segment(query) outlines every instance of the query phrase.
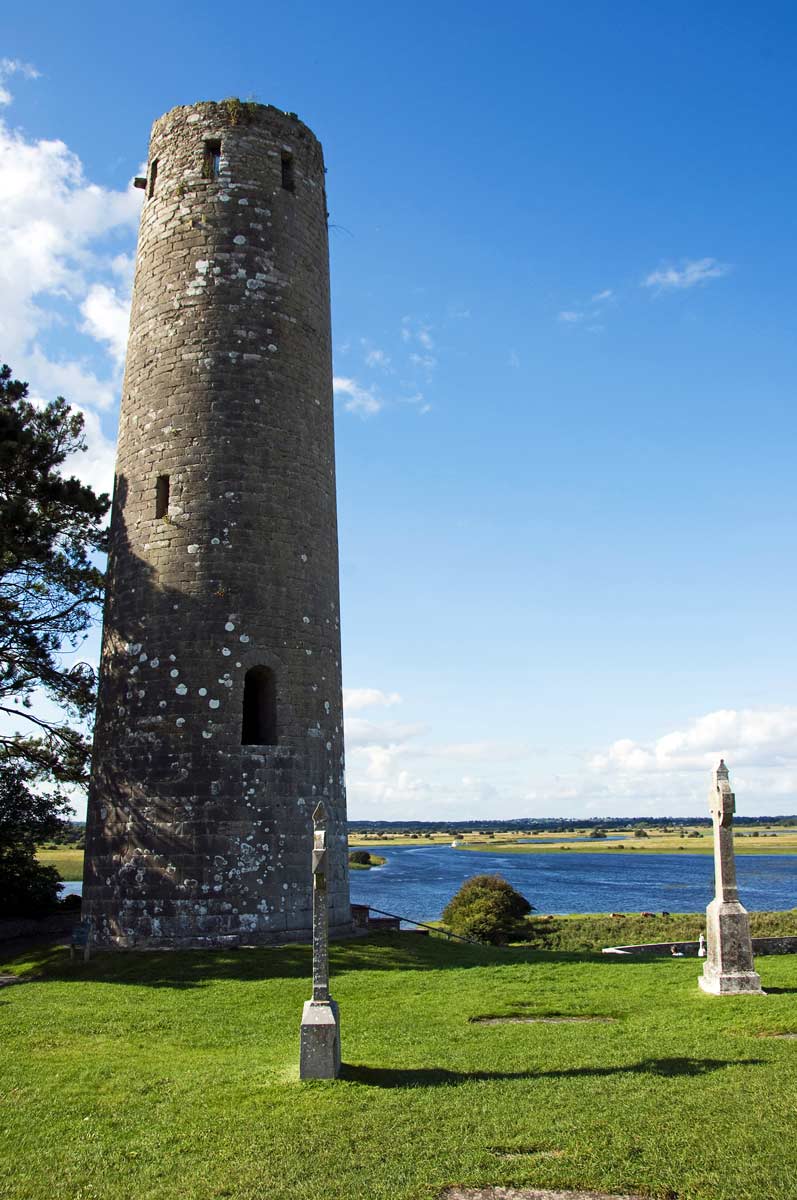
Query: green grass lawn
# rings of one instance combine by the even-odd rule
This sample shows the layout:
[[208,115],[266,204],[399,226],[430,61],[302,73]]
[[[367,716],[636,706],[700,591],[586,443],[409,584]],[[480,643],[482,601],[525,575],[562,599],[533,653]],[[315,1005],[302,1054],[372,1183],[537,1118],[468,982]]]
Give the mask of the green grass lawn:
[[[309,996],[310,950],[295,946],[272,950],[96,955],[88,965],[70,963],[63,949],[32,954],[5,966],[34,981],[0,990],[0,1196],[17,1200],[210,1200],[219,1196],[243,1200],[421,1200],[450,1184],[589,1188],[698,1200],[793,1200],[797,1192],[797,1041],[759,1035],[797,1031],[797,959],[787,956],[757,960],[768,997],[711,998],[697,990],[697,960],[635,960],[462,946],[406,933],[337,944],[332,948],[333,991],[341,1006],[344,1079],[301,1084],[296,1073],[301,1004]],[[615,1020],[593,1024],[477,1024],[471,1017],[519,1014],[599,1015]]]
[[[639,913],[630,913],[614,918],[606,914],[567,914],[541,918],[534,916],[527,918],[529,929],[529,941],[538,949],[581,953],[585,951],[600,952],[603,947],[661,942],[696,941],[701,931],[705,933],[706,923],[705,912],[697,913],[674,913],[643,918]],[[797,936],[797,908],[792,910],[748,913],[752,937]]]
[[40,848],[37,853],[37,858],[42,864],[55,866],[64,881],[78,881],[83,879],[83,868],[84,850],[67,846],[62,846],[55,849]]

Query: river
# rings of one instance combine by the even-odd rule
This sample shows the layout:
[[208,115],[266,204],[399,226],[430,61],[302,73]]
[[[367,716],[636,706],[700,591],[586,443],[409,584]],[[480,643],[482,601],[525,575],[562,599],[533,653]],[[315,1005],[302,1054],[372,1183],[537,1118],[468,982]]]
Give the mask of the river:
[[[385,866],[351,872],[351,901],[417,920],[438,920],[446,904],[467,877],[482,873],[499,873],[541,913],[622,912],[656,911],[691,912],[702,911],[713,897],[713,857],[681,851],[669,854],[637,852],[513,853],[455,850],[449,845],[377,848],[387,860]],[[756,855],[737,856],[737,870],[741,901],[750,910],[783,910],[797,907],[797,855]],[[81,894],[82,883],[65,883],[62,894]]]
[[[693,912],[704,909],[713,897],[713,856],[682,851],[670,854],[637,852],[520,853],[502,854],[498,851],[464,851],[446,845],[427,847],[399,846],[375,851],[387,858],[386,866],[351,872],[351,900],[417,920],[439,919],[445,905],[467,877],[482,873],[499,873],[541,913],[620,912],[658,911]],[[797,855],[743,855],[736,858],[741,901],[750,910],[779,910],[797,907]]]

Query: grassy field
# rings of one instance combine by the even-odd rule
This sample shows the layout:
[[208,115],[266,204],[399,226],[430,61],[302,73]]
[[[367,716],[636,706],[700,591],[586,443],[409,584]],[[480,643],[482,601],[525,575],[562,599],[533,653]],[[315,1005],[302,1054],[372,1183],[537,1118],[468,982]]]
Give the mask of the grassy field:
[[[633,852],[646,853],[669,853],[680,852],[713,854],[713,838],[710,830],[703,830],[703,837],[693,838],[651,831],[647,838],[636,838],[633,832],[622,834],[622,841],[615,841],[582,837],[577,841],[553,843],[535,841],[520,843],[516,838],[468,839],[457,848],[462,851],[491,851],[501,853],[540,853],[545,852],[600,853]],[[735,834],[735,851],[737,855],[756,854],[797,854],[797,830],[788,830],[772,836],[762,831],[758,837],[737,830]]]
[[40,849],[36,855],[42,864],[55,866],[64,881],[78,881],[83,879],[83,862],[84,854],[83,850],[67,846],[63,846],[56,849]]
[[[573,914],[527,918],[530,940],[535,948],[579,953],[584,951],[599,952],[605,947],[660,942],[696,941],[701,931],[705,932],[706,918],[704,913],[675,913],[645,917],[638,913],[631,913],[616,917],[605,914]],[[787,911],[749,913],[752,937],[797,936],[797,909]]]
[[[88,965],[69,963],[65,950],[40,952],[4,965],[33,982],[0,990],[0,1038],[4,1060],[0,1080],[0,1195],[6,1200],[212,1200],[219,1197],[247,1200],[429,1200],[448,1184],[591,1188],[687,1200],[793,1200],[797,1192],[797,1041],[769,1035],[797,1032],[797,958],[784,956],[757,960],[768,997],[711,998],[698,991],[696,960],[634,960],[461,946],[405,933],[332,947],[333,990],[342,1010],[344,1077],[336,1082],[299,1083],[297,1076],[298,1028],[302,1003],[309,993],[310,953],[306,946],[253,951],[96,955]],[[602,1022],[479,1024],[476,1016],[599,1016]]]
[[[573,840],[555,841],[556,835],[544,834],[531,839],[528,834],[498,833],[490,839],[478,834],[467,834],[460,840],[457,849],[461,851],[484,851],[502,853],[611,853],[618,852],[667,853],[680,852],[713,854],[713,840],[710,828],[700,828],[701,837],[691,837],[651,830],[646,838],[635,838],[633,830],[623,831],[612,830],[612,836],[620,835],[619,841],[590,838],[586,831],[565,836]],[[797,829],[782,829],[776,833],[774,829],[762,828],[755,837],[752,830],[736,830],[735,847],[737,854],[797,854]],[[450,836],[410,838],[398,835],[379,838],[364,838],[352,835],[349,841],[350,848],[387,848],[408,845],[418,846],[452,844]]]

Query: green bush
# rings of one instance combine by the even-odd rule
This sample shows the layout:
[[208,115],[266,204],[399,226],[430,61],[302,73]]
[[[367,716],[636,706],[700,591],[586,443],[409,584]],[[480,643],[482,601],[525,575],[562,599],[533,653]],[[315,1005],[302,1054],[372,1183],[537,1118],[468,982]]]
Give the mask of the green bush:
[[369,851],[362,849],[357,849],[349,852],[349,863],[366,866],[371,864],[371,855]]
[[526,898],[514,890],[504,879],[497,875],[476,875],[465,881],[443,911],[442,918],[445,925],[455,934],[494,944],[501,944],[518,932],[525,916],[532,911],[532,907]]
[[34,850],[24,846],[0,847],[0,918],[39,917],[53,910],[57,902],[61,877],[53,866],[43,866],[37,862]]

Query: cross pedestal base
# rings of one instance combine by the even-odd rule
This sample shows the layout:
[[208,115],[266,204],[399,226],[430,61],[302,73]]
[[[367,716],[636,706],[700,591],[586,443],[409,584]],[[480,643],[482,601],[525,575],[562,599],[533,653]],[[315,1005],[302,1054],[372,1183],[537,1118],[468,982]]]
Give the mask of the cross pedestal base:
[[339,1010],[336,1001],[316,1001],[310,1000],[304,1003],[300,1035],[300,1079],[333,1079],[339,1075],[341,1063]]

